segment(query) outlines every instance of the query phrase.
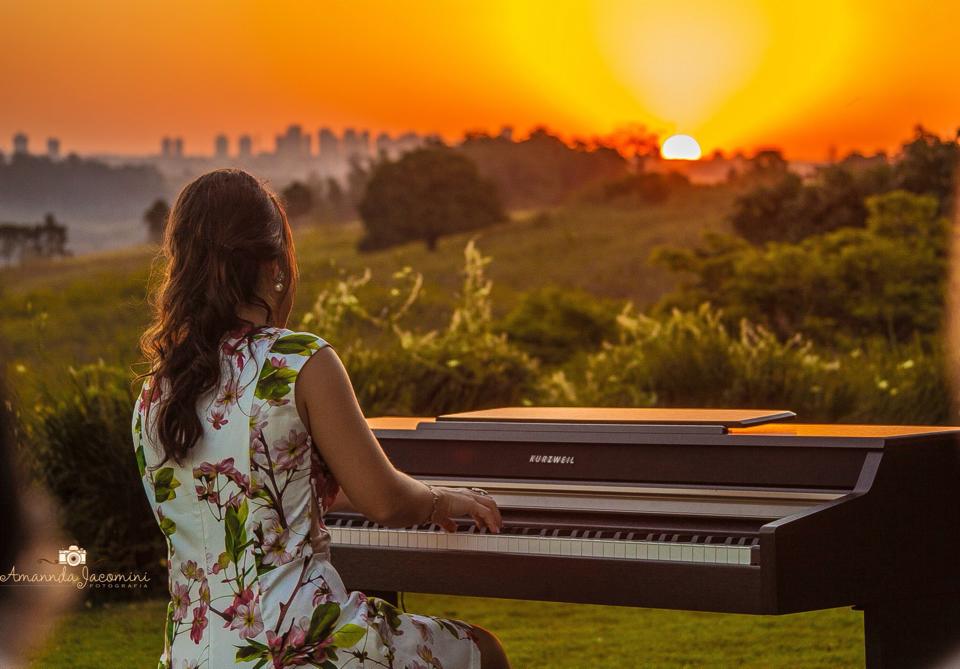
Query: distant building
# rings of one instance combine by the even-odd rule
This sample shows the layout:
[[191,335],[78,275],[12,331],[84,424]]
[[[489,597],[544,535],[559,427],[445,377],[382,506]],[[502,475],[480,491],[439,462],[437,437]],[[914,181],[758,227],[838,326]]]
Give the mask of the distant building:
[[513,141],[514,128],[509,125],[503,125],[500,130],[499,134],[499,138],[508,141]]
[[333,160],[338,158],[340,153],[340,141],[334,132],[325,126],[318,131],[318,148],[319,156],[325,160]]
[[393,144],[389,134],[385,132],[382,132],[377,135],[375,142],[375,148],[377,156],[381,155],[392,156],[393,150]]
[[349,161],[358,153],[359,138],[354,128],[348,128],[343,131],[342,144],[344,158]]
[[229,141],[225,134],[220,134],[215,137],[214,144],[214,158],[222,160],[228,158]]
[[242,159],[249,158],[252,156],[252,140],[250,135],[244,134],[239,137],[238,144],[238,157]]
[[24,155],[28,154],[28,136],[22,132],[18,132],[13,137],[13,155]]
[[182,137],[170,137],[164,136],[161,141],[161,157],[168,159],[183,158],[183,149],[184,143]]
[[47,155],[50,160],[58,160],[60,157],[60,140],[52,137],[47,139]]
[[395,138],[393,142],[394,148],[398,156],[399,155],[417,149],[422,145],[422,138],[417,134],[413,132],[407,132]]
[[369,157],[370,153],[370,134],[369,130],[363,130],[359,135],[358,148],[361,157]]
[[301,159],[310,157],[311,136],[303,134],[301,126],[293,124],[289,126],[285,134],[276,136],[276,148],[275,152],[278,157],[289,159]]

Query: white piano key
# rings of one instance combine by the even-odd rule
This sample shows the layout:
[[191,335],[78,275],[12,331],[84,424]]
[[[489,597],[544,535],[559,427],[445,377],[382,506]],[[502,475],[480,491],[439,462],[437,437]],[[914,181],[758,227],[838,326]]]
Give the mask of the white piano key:
[[559,536],[498,534],[463,531],[448,533],[438,528],[433,530],[349,527],[332,525],[327,530],[333,543],[345,545],[404,548],[414,550],[469,551],[581,557],[597,559],[621,559],[740,565],[749,565],[753,556],[751,546],[744,543],[709,544],[661,541],[648,539],[632,541]]

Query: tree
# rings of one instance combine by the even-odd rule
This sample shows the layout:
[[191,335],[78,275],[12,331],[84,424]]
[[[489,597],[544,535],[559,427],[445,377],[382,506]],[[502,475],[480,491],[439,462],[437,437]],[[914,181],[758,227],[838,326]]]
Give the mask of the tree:
[[906,342],[917,335],[937,333],[943,319],[943,298],[947,269],[948,222],[938,214],[939,202],[935,197],[899,190],[866,198],[867,220],[864,228],[847,227],[808,237],[797,243],[771,242],[759,248],[731,236],[711,236],[706,246],[695,250],[671,248],[657,250],[654,261],[692,277],[688,284],[662,302],[660,308],[687,308],[705,301],[723,308],[731,319],[747,318],[770,328],[783,337],[799,331],[832,343],[843,337],[858,341],[865,337],[882,337],[892,341]]
[[153,203],[145,212],[143,216],[143,220],[147,227],[149,240],[154,243],[158,243],[162,240],[164,231],[170,214],[170,208],[164,199],[157,199]]
[[445,234],[482,228],[504,219],[505,215],[493,184],[481,178],[474,163],[453,149],[439,146],[430,146],[406,153],[397,160],[378,163],[373,169],[358,208],[367,232],[358,246],[361,251],[387,247],[416,239],[423,240],[430,251],[435,250],[438,238]]
[[287,214],[290,219],[299,219],[311,213],[314,206],[314,199],[312,191],[306,185],[299,181],[294,181],[281,191],[281,197]]
[[895,166],[895,176],[897,187],[916,193],[934,195],[940,200],[940,213],[947,213],[950,209],[953,195],[954,177],[960,151],[956,138],[942,140],[939,136],[926,130],[921,126],[916,126],[913,140],[903,145],[900,158]]
[[880,164],[864,169],[857,169],[833,165],[822,168],[808,184],[794,173],[784,172],[779,180],[769,185],[760,185],[737,198],[730,219],[736,232],[752,243],[760,244],[772,241],[797,242],[807,237],[846,227],[864,227],[867,218],[866,197],[891,190],[892,176],[888,165]]

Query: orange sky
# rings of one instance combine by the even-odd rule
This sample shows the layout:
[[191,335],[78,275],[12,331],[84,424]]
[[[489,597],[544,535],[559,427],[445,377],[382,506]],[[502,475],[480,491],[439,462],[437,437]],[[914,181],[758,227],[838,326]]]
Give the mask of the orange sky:
[[265,0],[63,1],[33,0],[0,5],[0,149],[9,150],[12,132],[27,131],[37,152],[48,135],[60,136],[65,151],[155,152],[164,133],[184,136],[187,153],[210,153],[214,134],[251,132],[257,149],[272,148],[273,136],[293,121],[314,132],[320,125],[368,127],[377,131],[439,131],[451,139],[472,128],[492,130],[509,123],[522,132],[541,122],[567,134],[606,133],[629,123],[641,123],[663,133],[682,132],[696,136],[705,151],[778,144],[793,158],[824,158],[831,144],[840,150],[894,148],[918,121],[942,133],[960,126],[960,2],[921,0],[749,0],[459,1]]

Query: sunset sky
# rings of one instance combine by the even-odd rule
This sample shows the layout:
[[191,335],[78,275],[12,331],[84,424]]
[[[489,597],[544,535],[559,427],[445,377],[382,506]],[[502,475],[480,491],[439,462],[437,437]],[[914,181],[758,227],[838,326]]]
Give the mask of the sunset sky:
[[466,129],[496,130],[507,123],[522,133],[541,122],[567,135],[606,134],[628,124],[642,124],[664,135],[680,132],[694,136],[706,152],[777,145],[794,158],[823,159],[832,144],[840,150],[894,149],[918,121],[941,133],[960,126],[960,3],[943,1],[747,0],[572,1],[568,0],[403,1],[106,1],[77,2],[33,0],[0,4],[0,101],[0,149],[8,152],[14,131],[28,132],[32,151],[40,151],[47,136],[59,136],[65,152],[157,152],[162,134],[183,135],[187,153],[210,153],[215,133],[251,133],[257,150],[273,148],[273,136],[293,121],[312,133],[319,127],[367,127],[375,131],[437,131],[454,140]]

